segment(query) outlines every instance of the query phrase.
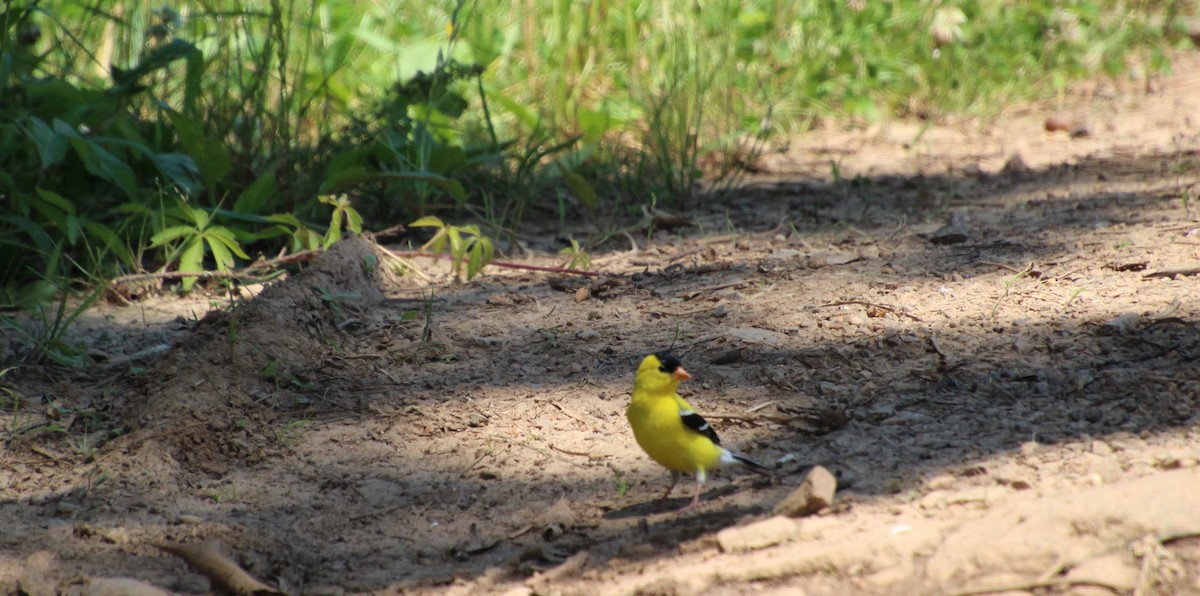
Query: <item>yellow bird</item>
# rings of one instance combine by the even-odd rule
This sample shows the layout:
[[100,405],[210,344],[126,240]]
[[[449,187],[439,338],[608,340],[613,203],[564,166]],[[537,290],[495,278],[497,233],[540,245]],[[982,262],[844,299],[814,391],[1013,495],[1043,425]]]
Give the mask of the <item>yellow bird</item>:
[[728,465],[741,464],[758,473],[771,476],[769,469],[750,459],[723,448],[716,433],[706,420],[677,393],[679,382],[691,379],[691,375],[683,368],[678,358],[665,351],[644,357],[637,371],[632,397],[626,413],[638,444],[654,461],[671,471],[672,483],[661,499],[667,499],[683,473],[694,473],[698,480],[692,501],[679,512],[685,512],[699,505],[701,492],[709,471]]

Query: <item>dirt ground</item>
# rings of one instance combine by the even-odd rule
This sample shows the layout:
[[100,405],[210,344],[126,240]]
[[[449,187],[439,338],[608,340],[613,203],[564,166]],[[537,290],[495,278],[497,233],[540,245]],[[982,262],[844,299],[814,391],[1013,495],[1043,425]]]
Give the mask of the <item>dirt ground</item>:
[[[598,279],[494,267],[471,283],[454,283],[444,263],[414,262],[421,274],[402,275],[365,239],[344,242],[300,272],[230,302],[219,294],[95,306],[72,333],[99,364],[86,370],[24,365],[3,377],[0,466],[0,593],[137,593],[210,591],[210,581],[156,545],[216,543],[254,577],[290,593],[621,594],[1200,593],[1200,206],[1185,199],[1200,196],[1200,59],[1189,54],[1163,79],[1083,86],[1054,104],[1021,107],[996,120],[931,126],[897,122],[861,130],[829,129],[797,138],[732,199],[688,212],[696,226],[648,234],[643,226],[593,257]],[[776,469],[775,483],[727,470],[709,481],[701,510],[678,516],[689,490],[657,503],[670,478],[638,450],[624,416],[634,369],[643,354],[671,347],[695,378],[680,390],[715,426],[726,443]],[[834,506],[795,521],[771,513],[818,463],[838,475]],[[553,251],[510,259],[543,266],[563,264]],[[0,361],[12,362],[22,346],[10,336],[0,343]],[[1045,131],[1050,115],[1065,122],[1064,131]]]

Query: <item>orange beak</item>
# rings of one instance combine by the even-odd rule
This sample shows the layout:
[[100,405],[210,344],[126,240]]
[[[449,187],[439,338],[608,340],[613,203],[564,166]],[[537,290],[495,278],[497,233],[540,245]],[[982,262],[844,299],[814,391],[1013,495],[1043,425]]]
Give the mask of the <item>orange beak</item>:
[[672,374],[672,378],[677,381],[684,381],[689,380],[693,377],[681,366],[676,368]]

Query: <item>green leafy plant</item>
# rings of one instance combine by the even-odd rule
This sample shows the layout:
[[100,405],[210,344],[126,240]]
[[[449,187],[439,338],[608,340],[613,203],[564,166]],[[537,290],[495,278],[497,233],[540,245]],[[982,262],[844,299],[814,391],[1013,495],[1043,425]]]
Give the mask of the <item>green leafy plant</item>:
[[559,251],[560,255],[570,256],[570,260],[566,263],[566,267],[585,271],[590,269],[591,265],[591,258],[587,251],[583,249],[576,239],[570,237],[570,246],[564,248]]
[[340,323],[346,319],[339,300],[345,298],[354,298],[359,297],[359,293],[347,292],[332,293],[323,287],[318,286],[317,289],[324,304],[333,311],[336,323]]
[[353,206],[345,194],[337,196],[319,196],[320,203],[331,205],[334,209],[330,221],[330,225],[325,235],[323,248],[327,248],[342,237],[343,226],[356,234],[361,234],[363,218]]
[[277,359],[272,359],[259,374],[260,378],[271,382],[276,390],[280,390],[286,385],[290,385],[300,390],[310,390],[315,386],[313,382],[304,380],[292,373],[281,369],[282,362]]
[[[151,246],[164,248],[168,254],[164,261],[168,263],[178,263],[178,271],[202,273],[205,269],[203,265],[206,254],[211,253],[217,269],[223,273],[228,273],[235,264],[234,256],[249,260],[248,256],[241,247],[233,230],[227,227],[214,224],[212,216],[204,209],[190,205],[179,199],[173,208],[167,209],[164,214],[171,225],[151,236]],[[191,292],[197,277],[185,277],[180,284],[184,293]]]
[[437,259],[443,257],[448,249],[455,275],[459,275],[466,264],[466,279],[470,280],[484,267],[492,261],[494,256],[494,247],[491,239],[483,235],[476,225],[457,226],[449,225],[435,216],[425,216],[410,224],[411,227],[429,227],[437,229],[432,237],[420,250],[431,253]]

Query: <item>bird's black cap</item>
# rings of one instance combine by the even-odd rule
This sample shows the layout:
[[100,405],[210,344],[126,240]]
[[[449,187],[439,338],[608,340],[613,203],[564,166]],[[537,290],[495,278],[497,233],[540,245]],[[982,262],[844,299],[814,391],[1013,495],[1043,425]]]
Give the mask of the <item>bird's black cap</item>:
[[670,374],[675,372],[675,371],[682,366],[680,360],[672,354],[664,351],[654,354],[661,361],[660,371]]

